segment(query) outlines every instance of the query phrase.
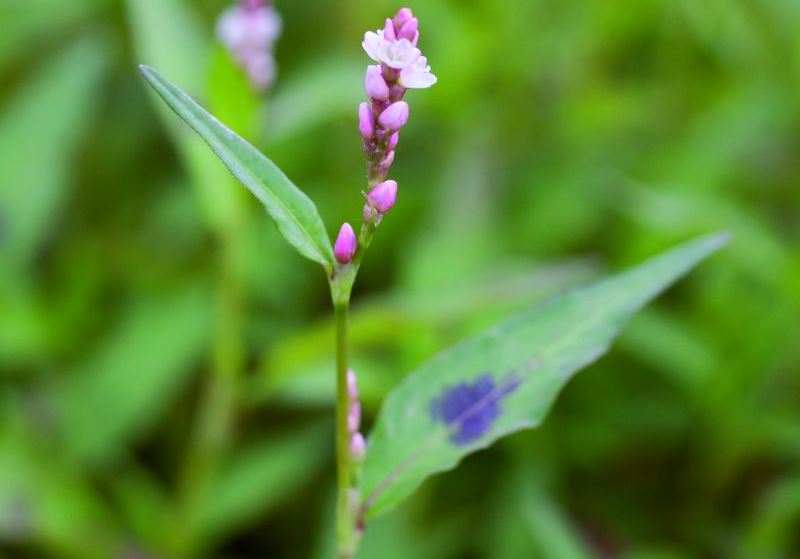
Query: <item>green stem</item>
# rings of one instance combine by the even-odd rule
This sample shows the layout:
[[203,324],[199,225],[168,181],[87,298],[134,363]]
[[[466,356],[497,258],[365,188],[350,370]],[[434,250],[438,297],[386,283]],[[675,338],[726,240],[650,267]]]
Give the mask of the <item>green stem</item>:
[[347,381],[348,359],[347,334],[349,306],[349,297],[342,301],[334,302],[336,333],[337,404],[336,409],[337,467],[337,483],[338,487],[337,504],[337,555],[339,559],[351,559],[355,553],[355,528],[353,508],[351,504],[352,464],[349,448],[350,438],[347,422],[348,410],[348,398]]
[[354,485],[354,466],[350,453],[350,434],[347,423],[349,400],[347,385],[348,357],[348,323],[351,292],[363,257],[371,242],[375,231],[375,224],[371,221],[363,223],[359,238],[358,248],[351,263],[342,266],[338,266],[330,280],[331,292],[335,315],[337,392],[336,409],[337,489],[337,508],[336,513],[337,559],[353,559],[358,546],[359,534],[356,517],[359,506],[359,497]]

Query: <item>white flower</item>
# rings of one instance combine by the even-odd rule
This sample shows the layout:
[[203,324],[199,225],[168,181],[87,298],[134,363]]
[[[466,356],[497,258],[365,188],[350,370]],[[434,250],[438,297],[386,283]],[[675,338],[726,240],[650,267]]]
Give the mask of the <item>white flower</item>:
[[401,70],[410,66],[420,57],[421,53],[408,39],[402,39],[395,41],[391,41],[386,39],[382,30],[375,32],[366,32],[362,46],[368,55],[377,62],[382,63],[391,68]]
[[400,85],[406,88],[416,89],[429,88],[437,82],[437,77],[432,73],[426,57],[419,55],[411,65],[401,70],[399,81]]

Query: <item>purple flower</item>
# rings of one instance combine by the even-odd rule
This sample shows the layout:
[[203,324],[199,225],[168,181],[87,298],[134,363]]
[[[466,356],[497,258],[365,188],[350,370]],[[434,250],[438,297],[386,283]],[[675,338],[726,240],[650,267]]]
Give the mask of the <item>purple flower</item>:
[[347,371],[347,382],[348,396],[352,402],[358,400],[359,395],[357,387],[357,379],[354,371],[352,369]]
[[445,389],[440,397],[431,403],[431,415],[434,420],[442,422],[453,430],[449,438],[455,445],[463,445],[473,443],[487,433],[501,413],[500,404],[503,398],[518,388],[521,380],[517,375],[512,373],[498,386],[490,374],[481,375],[472,383],[463,383]]
[[405,126],[408,121],[409,115],[409,105],[404,101],[398,101],[388,106],[378,117],[378,122],[382,128],[392,131],[396,131]]
[[[368,177],[370,186],[383,184],[393,163],[399,138],[397,132],[407,124],[409,117],[409,104],[403,100],[407,90],[411,88],[421,89],[431,87],[437,80],[426,58],[417,46],[419,35],[419,22],[410,9],[402,7],[394,17],[386,19],[383,29],[366,33],[362,45],[365,51],[377,64],[368,67],[365,78],[366,91],[370,102],[359,107],[359,127],[368,164]],[[368,203],[364,210],[365,220],[374,219],[377,224],[385,212],[376,205],[374,197],[370,192],[370,198],[377,211],[376,216]],[[387,211],[394,202],[395,192],[391,195],[391,203],[385,204]]]
[[372,206],[379,213],[377,217],[381,217],[385,214],[393,207],[396,201],[398,186],[396,181],[392,180],[388,180],[379,184],[372,189],[368,196],[372,205],[366,204],[364,210],[364,218],[367,220],[372,219]]
[[362,102],[359,106],[359,130],[362,136],[366,141],[374,137],[375,130],[374,129],[374,117],[371,108],[367,102]]
[[350,433],[354,433],[358,431],[360,425],[361,415],[361,404],[357,401],[351,401],[349,409],[347,419],[348,429]]
[[393,152],[397,145],[399,141],[399,132],[395,131],[390,137],[387,143],[387,151],[389,152]]
[[396,15],[393,21],[396,29],[401,29],[405,23],[409,20],[414,18],[412,10],[404,7],[399,10]]
[[358,462],[362,461],[366,453],[366,444],[364,438],[362,434],[357,432],[352,435],[350,443],[350,452],[351,456],[354,460]]
[[279,14],[262,0],[243,0],[240,4],[226,10],[219,18],[216,29],[218,37],[232,55],[237,64],[245,70],[253,86],[261,91],[268,88],[274,80],[276,73],[276,67],[272,52],[274,43],[280,35],[282,24]]
[[367,95],[373,100],[382,101],[387,101],[389,98],[390,91],[382,75],[381,68],[379,65],[372,65],[367,67],[365,82]]
[[342,264],[348,264],[352,259],[356,251],[357,245],[356,237],[353,229],[350,224],[345,222],[341,227],[334,246],[334,253],[338,262]]

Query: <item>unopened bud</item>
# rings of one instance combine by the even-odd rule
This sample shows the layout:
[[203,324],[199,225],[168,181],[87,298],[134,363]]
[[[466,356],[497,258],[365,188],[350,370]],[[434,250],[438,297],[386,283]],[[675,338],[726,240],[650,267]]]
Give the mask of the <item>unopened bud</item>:
[[354,401],[356,402],[351,402],[348,413],[347,420],[348,429],[350,433],[354,433],[358,431],[360,425],[361,413],[361,407],[359,401]]
[[395,131],[390,137],[387,143],[387,151],[390,152],[394,151],[399,141],[399,132]]
[[387,18],[385,24],[384,31],[383,35],[386,40],[391,41],[396,41],[397,39],[394,22],[389,18]]
[[[392,180],[387,180],[374,187],[368,196],[371,203],[379,215],[387,213],[394,205],[396,201],[397,190],[398,186],[396,181]],[[372,209],[369,203],[364,207],[364,218],[368,220],[373,218]]]
[[359,131],[364,139],[371,139],[374,135],[374,119],[371,107],[368,103],[362,102],[359,106]]
[[395,158],[395,151],[389,151],[385,157],[380,164],[380,170],[384,175],[388,172],[392,165]]
[[358,396],[357,381],[356,376],[353,370],[348,370],[347,375],[347,383],[348,397],[353,401],[357,400]]
[[390,91],[388,86],[382,75],[380,66],[376,65],[371,65],[367,67],[365,80],[366,92],[369,97],[375,100],[384,101],[388,100]]
[[350,224],[345,222],[341,227],[335,243],[334,252],[337,261],[344,265],[351,262],[356,250],[357,244],[356,237],[353,229]]
[[398,130],[404,126],[408,122],[409,114],[409,107],[407,103],[403,101],[397,101],[385,109],[379,116],[378,121],[381,127],[394,131]]
[[404,38],[412,42],[418,31],[418,18],[413,17],[405,22],[397,34],[398,39]]
[[351,456],[354,460],[359,462],[363,460],[366,453],[366,444],[363,435],[359,432],[357,432],[352,435],[350,443],[350,452]]
[[402,28],[408,20],[412,19],[414,16],[412,10],[404,7],[399,10],[395,16],[393,21],[396,29],[402,29]]

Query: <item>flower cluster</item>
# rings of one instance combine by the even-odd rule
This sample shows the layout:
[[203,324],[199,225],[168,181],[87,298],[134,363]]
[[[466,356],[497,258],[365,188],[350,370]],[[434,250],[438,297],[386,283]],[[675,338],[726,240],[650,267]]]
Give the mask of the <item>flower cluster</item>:
[[383,29],[366,33],[362,45],[367,54],[377,63],[367,68],[365,82],[369,102],[362,103],[359,108],[359,127],[367,160],[369,183],[371,188],[364,211],[364,219],[378,221],[394,204],[397,192],[397,182],[386,180],[386,176],[394,160],[395,152],[399,139],[399,131],[407,123],[409,116],[409,106],[403,99],[407,88],[427,88],[436,83],[437,78],[431,71],[426,58],[417,47],[419,36],[419,22],[410,9],[402,7],[393,18],[387,18]]
[[261,91],[265,90],[273,83],[276,73],[276,65],[272,53],[274,44],[280,34],[282,26],[281,18],[274,8],[264,0],[242,0],[239,4],[227,10],[221,15],[217,25],[217,34],[220,40],[231,53],[235,60],[246,72],[253,87]]
[[366,444],[363,436],[359,431],[361,416],[361,409],[357,387],[357,382],[355,373],[350,369],[347,374],[348,408],[347,423],[350,436],[350,452],[354,461],[359,462],[363,461],[366,451]]

